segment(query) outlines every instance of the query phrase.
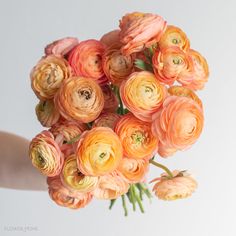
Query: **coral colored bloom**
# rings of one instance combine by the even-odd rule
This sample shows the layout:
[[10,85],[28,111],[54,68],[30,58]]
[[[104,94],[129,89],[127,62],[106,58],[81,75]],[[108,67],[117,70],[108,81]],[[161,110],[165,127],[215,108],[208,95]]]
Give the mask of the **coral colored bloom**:
[[129,55],[126,56],[121,53],[120,48],[121,44],[116,44],[106,49],[102,59],[102,63],[104,72],[111,83],[116,85],[120,85],[123,80],[127,79],[128,76],[134,71],[134,67],[133,64],[134,60],[133,56]]
[[68,78],[71,77],[72,73],[71,68],[66,60],[62,58],[57,57],[53,55],[49,55],[49,56],[42,58],[32,70],[30,75],[31,79],[31,86],[33,90],[39,99],[44,100],[48,99],[52,99],[58,90],[61,85],[62,82]]
[[80,122],[87,123],[92,121],[96,119],[100,114],[104,106],[104,99],[102,91],[100,87],[96,82],[91,79],[80,77],[73,77],[68,79],[61,85],[60,89],[55,97],[55,104],[59,111],[62,116],[68,120],[74,120]]
[[153,190],[158,198],[164,200],[174,200],[186,198],[192,195],[192,194],[195,190],[197,187],[197,182],[188,174],[184,172],[177,171],[173,171],[173,178],[168,178],[166,174],[163,174],[161,178],[159,178],[158,182],[154,185]]
[[106,112],[117,112],[115,111],[119,108],[118,107],[119,102],[117,97],[110,87],[109,85],[105,85],[101,86],[101,88],[103,93],[104,99],[104,107],[103,111]]
[[118,166],[121,159],[123,155],[122,145],[117,135],[110,128],[106,127],[96,127],[91,130],[86,132],[81,138],[78,145],[76,153],[77,158],[78,162],[78,166],[81,172],[86,175],[97,176],[104,175],[109,173],[115,170]]
[[198,52],[192,49],[190,49],[188,53],[188,54],[192,60],[193,64],[193,70],[191,74],[191,80],[187,79],[184,78],[186,77],[180,77],[178,80],[182,85],[191,89],[196,90],[203,89],[205,84],[208,80],[209,74],[209,70],[207,62],[205,58]]
[[120,43],[120,38],[119,36],[120,30],[114,30],[109,32],[105,34],[104,34],[100,40],[100,42],[104,44],[107,47],[109,47],[113,45],[114,44]]
[[33,166],[34,166],[43,174],[47,176],[55,176],[59,174],[62,168],[63,162],[64,162],[64,158],[62,153],[58,145],[55,141],[53,135],[48,131],[43,131],[34,138],[32,140],[29,147],[29,155],[31,159]]
[[82,193],[78,191],[74,191],[67,188],[63,185],[59,176],[55,176],[57,177],[48,177],[47,179],[48,187],[48,191],[51,198],[55,203],[61,206],[66,207],[73,209],[79,209],[84,207],[90,203],[92,199],[92,195],[89,193]]
[[104,51],[104,47],[102,43],[96,40],[87,40],[79,43],[79,45],[74,48],[70,53],[68,59],[69,63],[74,71],[75,75],[80,76],[96,79],[99,83],[99,79],[103,77],[104,73],[102,67],[102,56]]
[[135,116],[144,121],[151,122],[151,118],[152,114],[159,110],[167,94],[166,88],[162,85],[159,82],[156,78],[152,73],[145,71],[140,72],[135,72],[131,74],[127,80],[123,82],[120,88],[120,93],[122,100],[125,105]]
[[153,116],[152,131],[155,136],[159,138],[160,142],[167,148],[181,150],[185,149],[195,143],[199,137],[202,131],[204,122],[203,111],[201,107],[193,100],[186,97],[168,96],[163,104],[163,108],[155,114]]
[[129,184],[125,181],[123,177],[118,171],[115,171],[111,173],[100,177],[100,179],[97,187],[93,192],[94,197],[95,197],[98,199],[105,199],[103,200],[111,199],[115,199],[128,192],[129,186]]
[[133,12],[135,13],[125,14],[120,21],[120,40],[124,45],[121,51],[126,55],[136,52],[142,51],[145,47],[149,47],[155,43],[159,41],[166,28],[166,22],[161,16],[153,14],[147,13]]
[[79,42],[77,38],[71,37],[68,37],[64,38],[57,40],[46,46],[45,50],[45,54],[48,55],[53,54],[57,56],[64,56],[74,48]]
[[158,153],[161,157],[166,158],[171,156],[175,154],[177,150],[176,148],[165,146],[165,144],[164,144],[160,142],[159,141],[158,149]]
[[175,46],[171,47],[168,47],[161,50],[157,50],[154,54],[153,58],[152,59],[154,72],[156,76],[159,81],[166,84],[171,85],[177,80],[193,81],[192,80],[192,76],[191,74],[193,70],[193,64],[191,58],[184,52],[179,48]]
[[74,155],[75,154],[71,155],[65,159],[63,168],[61,174],[61,178],[63,183],[69,188],[73,190],[77,190],[80,192],[90,192],[96,188],[99,178],[100,177],[89,176],[83,175],[79,170],[77,164],[76,156]]
[[116,124],[120,117],[121,116],[116,113],[104,113],[102,114],[95,120],[93,124],[93,128],[96,127],[108,127],[114,130]]
[[176,46],[183,50],[184,51],[188,51],[190,47],[190,42],[185,33],[179,28],[175,26],[169,25],[164,33],[161,38],[158,44],[161,49],[168,47],[175,46]]
[[50,127],[55,124],[59,120],[60,116],[60,114],[56,108],[55,108],[53,100],[46,100],[44,101],[39,101],[39,102],[35,109],[37,117],[42,126],[46,127]]
[[138,183],[143,181],[145,176],[148,171],[149,164],[147,160],[143,159],[136,159],[126,158],[124,157],[121,161],[119,166],[118,169],[124,177],[129,183]]
[[151,124],[147,122],[144,122],[135,117],[133,114],[129,113],[126,115],[122,116],[115,126],[115,131],[119,137],[123,146],[124,156],[129,158],[138,159],[146,158],[149,159],[154,155],[157,148],[158,143],[158,139],[152,134],[151,128]]
[[171,86],[168,90],[168,92],[170,95],[177,96],[187,97],[192,99],[199,104],[200,107],[202,107],[202,102],[198,96],[190,89],[180,86]]

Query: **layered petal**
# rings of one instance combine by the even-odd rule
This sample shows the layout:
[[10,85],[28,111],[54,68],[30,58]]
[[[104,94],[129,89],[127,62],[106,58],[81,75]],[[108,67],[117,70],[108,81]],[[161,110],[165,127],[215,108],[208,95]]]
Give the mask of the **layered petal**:
[[109,85],[105,85],[101,86],[101,88],[103,93],[104,99],[104,107],[103,111],[106,112],[115,112],[117,110],[119,102],[118,103],[118,99],[117,97],[110,87]]
[[118,29],[116,30],[114,30],[107,33],[103,35],[101,39],[100,40],[101,43],[107,47],[109,47],[115,44],[120,43],[120,36],[119,38],[120,30]]
[[120,117],[121,116],[116,113],[104,113],[102,114],[95,120],[93,124],[93,128],[96,127],[108,127],[112,129],[113,131],[114,129],[116,124]]

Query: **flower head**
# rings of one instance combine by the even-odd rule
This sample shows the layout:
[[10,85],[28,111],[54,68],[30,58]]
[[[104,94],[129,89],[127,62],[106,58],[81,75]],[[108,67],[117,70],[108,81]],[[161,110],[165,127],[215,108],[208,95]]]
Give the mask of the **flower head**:
[[116,113],[104,113],[102,114],[95,120],[93,124],[93,128],[96,127],[108,127],[114,130],[116,124],[120,117],[121,116]]

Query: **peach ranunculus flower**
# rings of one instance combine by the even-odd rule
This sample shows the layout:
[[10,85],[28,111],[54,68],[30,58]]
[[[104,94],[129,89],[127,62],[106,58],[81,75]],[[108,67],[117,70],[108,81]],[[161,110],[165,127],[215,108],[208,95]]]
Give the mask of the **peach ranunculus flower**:
[[153,73],[145,71],[140,72],[135,72],[131,74],[127,80],[123,82],[120,88],[120,94],[123,102],[128,109],[137,117],[142,120],[147,122],[151,122],[152,118],[152,114],[159,110],[161,107],[163,102],[166,97],[167,93],[165,86],[160,84]]
[[128,113],[120,118],[115,127],[115,131],[119,137],[121,141],[123,148],[124,156],[130,158],[136,159],[140,159],[144,158],[149,159],[154,155],[157,149],[158,144],[158,140],[152,133],[151,128],[151,124],[147,122],[144,122],[135,117],[132,113]]
[[171,149],[182,150],[187,148],[197,141],[202,131],[203,127],[204,120],[203,111],[201,107],[193,100],[191,98],[174,96],[168,96],[163,104],[163,109],[153,115],[152,132],[159,139],[162,144],[162,149],[165,148]]
[[43,100],[52,99],[58,90],[61,85],[61,83],[72,75],[72,71],[70,66],[66,60],[62,58],[57,57],[53,55],[49,55],[49,56],[42,58],[32,70],[30,75],[31,79],[31,86],[33,90],[39,99]]
[[119,102],[117,97],[110,87],[109,85],[105,85],[101,86],[101,88],[103,93],[104,99],[104,106],[103,111],[106,112],[116,112],[116,111],[118,108]]
[[169,86],[168,92],[170,95],[175,96],[187,97],[192,99],[199,104],[200,107],[203,107],[201,99],[197,96],[195,92],[190,89],[180,86],[171,86],[170,88]]
[[122,52],[126,55],[136,52],[142,51],[145,47],[149,47],[159,41],[166,28],[166,22],[161,16],[149,13],[133,12],[135,13],[126,14],[120,21],[120,40],[124,45],[122,48]]
[[102,59],[102,63],[104,72],[111,83],[115,85],[120,85],[123,80],[127,79],[127,78],[134,70],[134,60],[133,56],[129,55],[126,56],[122,54],[120,50],[121,44],[113,44],[112,46],[106,49]]
[[94,122],[92,127],[94,128],[95,127],[108,127],[112,129],[113,131],[114,129],[116,124],[120,117],[121,116],[116,113],[104,113],[100,115]]
[[74,120],[79,122],[86,123],[90,122],[96,119],[100,114],[103,109],[104,105],[104,99],[102,91],[99,85],[92,79],[81,77],[73,77],[64,81],[55,97],[55,104],[59,111],[62,116],[68,120]]
[[157,181],[155,180],[159,181],[154,185],[153,190],[158,198],[164,200],[169,200],[167,201],[181,199],[191,196],[197,187],[197,183],[189,174],[184,171],[183,172],[179,171],[173,171],[173,178],[168,178],[167,174],[166,173],[162,174],[161,178],[151,181],[152,182]]
[[166,30],[162,36],[158,44],[161,50],[162,49],[167,47],[176,46],[183,50],[184,51],[188,51],[190,47],[190,42],[185,33],[179,28],[175,26],[169,25],[168,25]]
[[182,85],[191,89],[196,90],[203,89],[205,84],[208,80],[209,74],[209,70],[207,62],[205,58],[198,52],[192,49],[191,48],[188,52],[189,57],[192,59],[193,65],[193,70],[191,74],[191,80],[188,79],[188,76],[186,80],[185,77],[180,77],[178,80]]
[[50,127],[56,123],[57,123],[60,117],[60,113],[58,111],[55,107],[53,100],[47,100],[43,101],[39,101],[35,109],[37,117],[42,126],[46,127]]
[[81,172],[86,175],[99,176],[107,174],[115,170],[118,166],[120,162],[123,155],[122,145],[118,137],[113,130],[107,127],[96,127],[91,130],[86,132],[81,138],[78,144],[76,154],[78,162],[78,166]]
[[115,199],[128,192],[129,186],[128,182],[126,182],[122,175],[117,171],[115,171],[113,172],[108,174],[100,177],[100,179],[97,187],[93,192],[93,196],[98,199],[102,199],[106,200],[111,199]]
[[143,181],[148,170],[149,165],[148,160],[144,159],[133,159],[124,157],[121,161],[119,166],[118,169],[124,177],[129,183],[138,183]]
[[104,52],[104,47],[102,43],[96,40],[90,39],[92,40],[88,40],[80,42],[79,45],[74,48],[70,53],[68,59],[69,63],[74,71],[75,75],[80,76],[91,78],[92,78],[98,82],[99,82],[99,79],[103,77],[104,73],[102,67],[102,56]]
[[46,46],[45,50],[45,54],[47,55],[51,55],[52,54],[58,56],[64,56],[72,50],[79,42],[77,38],[73,37],[67,37],[65,38],[64,38],[57,40]]
[[82,174],[79,170],[77,164],[77,159],[75,155],[73,154],[71,155],[65,159],[63,168],[61,174],[62,183],[63,183],[69,188],[73,190],[76,190],[80,192],[90,192],[95,189],[98,183],[99,177],[93,176],[87,176]]
[[47,131],[43,131],[34,138],[32,140],[29,147],[29,155],[33,165],[35,167],[43,174],[50,177],[58,175],[61,171],[64,160],[64,157],[62,153],[51,132]]
[[172,85],[176,80],[192,81],[192,77],[193,65],[191,58],[183,51],[178,47],[174,46],[170,47],[164,48],[155,52],[153,57],[152,59],[154,72],[158,80],[163,83],[168,85]]
[[116,29],[118,30],[114,30],[107,33],[103,35],[101,39],[100,38],[100,42],[104,44],[107,47],[109,47],[113,45],[114,44],[120,43],[120,39],[119,34],[120,34],[120,30]]
[[82,193],[78,191],[73,191],[69,189],[63,185],[59,176],[55,176],[57,177],[48,177],[47,179],[48,187],[48,191],[51,198],[55,203],[61,206],[66,207],[73,209],[79,209],[84,207],[90,203],[92,199],[92,195],[89,193]]

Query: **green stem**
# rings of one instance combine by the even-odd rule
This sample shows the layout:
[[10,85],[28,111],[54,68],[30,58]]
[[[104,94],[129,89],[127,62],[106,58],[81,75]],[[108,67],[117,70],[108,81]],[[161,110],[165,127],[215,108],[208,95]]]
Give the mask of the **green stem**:
[[79,135],[75,136],[75,137],[68,141],[67,140],[67,144],[72,144],[78,141],[81,135],[80,133]]
[[120,107],[119,106],[121,115],[124,115],[124,109],[121,97],[120,98],[120,94],[119,87],[115,87],[115,92],[118,98]]
[[139,195],[138,194],[135,186],[133,187],[134,191],[135,197],[139,206],[140,209],[142,213],[144,213],[144,209],[142,203],[142,202]]
[[133,211],[136,211],[136,207],[135,202],[136,201],[134,192],[133,185],[131,185],[130,188],[130,195],[133,207]]
[[141,192],[142,191],[151,201],[152,196],[150,191],[149,191],[148,187],[146,187],[144,183],[138,183],[137,186]]
[[122,204],[124,211],[126,217],[128,215],[128,211],[126,205],[125,195],[120,196],[122,197]]
[[110,202],[109,210],[110,209],[111,210],[116,201],[116,199],[112,199]]
[[151,159],[152,160],[149,160],[150,163],[162,169],[168,174],[170,178],[173,178],[173,175],[171,171],[165,166]]

